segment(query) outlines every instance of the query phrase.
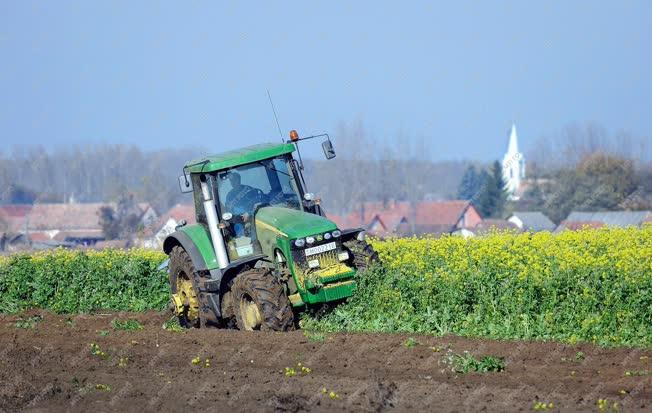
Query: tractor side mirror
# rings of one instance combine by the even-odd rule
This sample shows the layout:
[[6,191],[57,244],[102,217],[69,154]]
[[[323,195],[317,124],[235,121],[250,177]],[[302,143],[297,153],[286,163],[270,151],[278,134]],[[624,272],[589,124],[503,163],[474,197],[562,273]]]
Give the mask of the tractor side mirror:
[[332,159],[336,157],[336,154],[331,141],[328,138],[326,141],[322,142],[322,146],[324,153],[326,159],[328,160]]
[[180,189],[182,193],[186,193],[193,192],[193,186],[191,181],[186,174],[178,177],[179,185]]

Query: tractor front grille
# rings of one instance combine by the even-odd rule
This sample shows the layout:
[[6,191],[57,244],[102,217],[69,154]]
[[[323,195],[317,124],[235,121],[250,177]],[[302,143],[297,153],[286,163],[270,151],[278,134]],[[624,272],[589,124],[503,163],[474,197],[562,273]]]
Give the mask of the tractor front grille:
[[[303,287],[308,289],[318,287],[333,282],[353,277],[353,270],[344,263],[340,262],[338,258],[338,253],[342,252],[342,248],[341,243],[337,240],[336,249],[329,251],[312,255],[306,258],[304,249],[296,249],[291,253],[293,254],[294,266],[298,281]],[[308,260],[319,260],[319,267],[315,268],[309,268]]]

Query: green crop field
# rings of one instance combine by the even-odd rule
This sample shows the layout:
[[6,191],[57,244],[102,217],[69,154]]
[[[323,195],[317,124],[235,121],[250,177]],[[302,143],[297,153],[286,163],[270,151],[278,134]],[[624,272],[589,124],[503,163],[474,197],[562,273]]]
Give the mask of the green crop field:
[[[652,226],[642,229],[620,229],[588,230],[553,235],[548,233],[526,234],[498,233],[479,238],[401,239],[373,242],[383,265],[362,275],[354,297],[325,315],[303,316],[302,325],[308,329],[326,331],[414,332],[439,335],[450,334],[510,339],[554,340],[569,342],[586,341],[606,345],[625,345],[648,346],[652,344]],[[18,254],[0,258],[0,313],[12,313],[36,307],[63,313],[88,312],[103,309],[133,311],[165,308],[169,295],[166,274],[156,269],[165,258],[164,253],[141,250],[76,251],[56,250],[31,254]]]
[[642,229],[620,229],[586,230],[555,235],[549,233],[523,234],[498,233],[481,238],[399,239],[373,243],[383,262],[382,267],[369,272],[362,279],[354,297],[346,304],[320,318],[304,319],[304,325],[309,328],[330,331],[367,331],[453,334],[510,339],[558,340],[568,342],[586,341],[606,345],[636,345],[649,346],[652,342],[652,225]]
[[130,250],[116,250],[90,251],[58,249],[30,254],[17,254],[0,258],[0,313],[12,313],[35,307],[51,310],[60,313],[88,312],[103,309],[130,311],[141,311],[149,309],[164,309],[169,299],[169,287],[166,274],[156,268],[167,258],[163,252],[134,249]]

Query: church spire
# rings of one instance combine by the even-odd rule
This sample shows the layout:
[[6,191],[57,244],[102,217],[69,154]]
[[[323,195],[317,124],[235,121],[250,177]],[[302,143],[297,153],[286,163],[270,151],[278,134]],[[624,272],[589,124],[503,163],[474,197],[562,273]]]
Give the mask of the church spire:
[[519,152],[518,149],[517,135],[515,123],[513,123],[511,129],[507,153],[510,154],[515,154]]
[[503,176],[505,183],[505,188],[509,194],[510,199],[514,200],[518,200],[518,191],[521,185],[521,180],[525,178],[525,161],[522,153],[519,152],[518,145],[518,141],[515,123],[513,123],[509,135],[509,141],[507,151],[504,156],[502,165],[503,167]]

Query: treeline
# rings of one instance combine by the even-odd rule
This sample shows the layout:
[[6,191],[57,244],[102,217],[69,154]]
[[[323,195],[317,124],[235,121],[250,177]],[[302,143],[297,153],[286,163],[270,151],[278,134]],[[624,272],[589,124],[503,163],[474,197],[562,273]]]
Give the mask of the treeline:
[[[518,202],[510,202],[502,189],[501,164],[464,161],[431,161],[430,146],[422,139],[398,135],[389,143],[369,137],[361,121],[341,125],[332,135],[338,157],[329,161],[321,159],[306,160],[305,174],[309,190],[321,197],[327,211],[339,213],[356,209],[363,201],[417,201],[427,199],[472,199],[484,217],[503,218],[513,209],[544,210],[554,221],[560,221],[573,209],[593,210],[634,209],[652,208],[652,167],[644,140],[635,139],[625,132],[610,134],[595,124],[568,127],[553,138],[545,137],[539,140],[525,156],[527,168],[526,190]],[[191,202],[190,196],[179,192],[177,179],[185,162],[205,155],[210,149],[173,149],[146,151],[132,145],[90,145],[48,151],[41,147],[12,148],[8,153],[0,153],[0,203],[70,202],[117,202],[127,195],[137,202],[150,202],[160,213],[179,202]]]
[[465,169],[472,163],[468,161],[431,161],[431,146],[423,138],[406,136],[399,131],[391,141],[380,141],[368,135],[361,119],[353,122],[340,124],[333,135],[337,157],[331,160],[316,160],[306,163],[306,177],[310,190],[316,192],[322,197],[327,211],[339,213],[350,211],[359,207],[361,202],[370,201],[407,201],[414,202],[426,199],[452,199],[456,197],[457,189]]
[[[160,213],[179,202],[192,202],[189,195],[180,193],[177,179],[185,162],[206,155],[210,150],[169,149],[154,151],[146,151],[132,145],[107,145],[81,146],[68,149],[46,150],[42,147],[12,148],[9,154],[0,152],[0,204],[56,203],[61,202],[119,202],[127,196],[137,202],[150,202]],[[469,162],[455,161],[434,162],[428,159],[427,152],[403,141],[394,148],[387,145],[372,145],[368,139],[361,124],[351,126],[342,126],[334,138],[337,157],[331,161],[305,159],[306,168],[304,172],[309,190],[321,197],[328,211],[344,212],[364,201],[381,200],[418,200],[426,198],[446,199],[454,197],[461,177]]]
[[89,202],[115,201],[126,193],[132,193],[137,200],[150,202],[157,210],[163,210],[181,199],[176,178],[187,160],[197,156],[199,152],[183,149],[152,151],[144,151],[133,145],[91,145],[50,151],[38,146],[12,148],[10,155],[0,153],[0,202],[4,203]]
[[572,125],[565,128],[555,137],[544,137],[538,140],[533,149],[526,155],[527,179],[522,182],[523,188],[517,200],[507,201],[507,194],[499,189],[505,187],[501,175],[501,165],[496,162],[490,168],[474,165],[467,167],[458,188],[457,198],[472,200],[484,217],[503,218],[515,210],[542,211],[558,224],[572,211],[596,211],[647,210],[652,209],[652,168],[646,142],[622,131],[611,134],[597,124],[588,124],[583,126]]

